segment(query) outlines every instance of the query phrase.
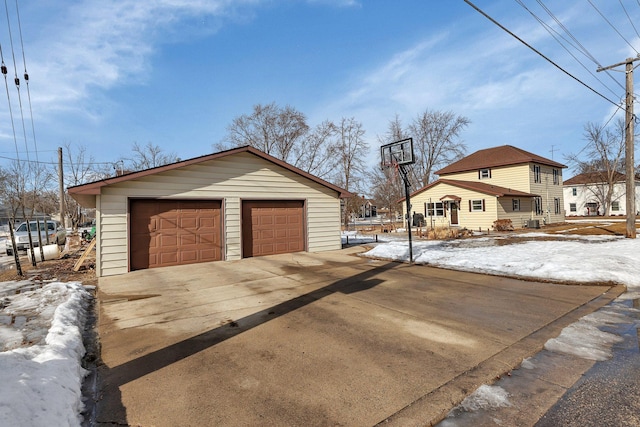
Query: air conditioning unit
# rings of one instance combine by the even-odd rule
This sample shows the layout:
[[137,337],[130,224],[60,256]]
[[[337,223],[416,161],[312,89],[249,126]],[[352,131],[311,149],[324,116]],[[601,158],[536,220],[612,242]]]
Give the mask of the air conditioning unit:
[[540,221],[538,220],[528,220],[527,223],[527,228],[531,228],[538,229],[540,228]]

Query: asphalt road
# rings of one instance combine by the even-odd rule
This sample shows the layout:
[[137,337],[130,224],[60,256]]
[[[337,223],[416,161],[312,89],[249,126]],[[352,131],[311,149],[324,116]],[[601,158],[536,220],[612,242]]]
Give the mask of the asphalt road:
[[[640,322],[640,299],[628,299],[603,308],[609,312],[619,310],[621,322],[598,329],[620,336],[623,340],[611,346],[612,359],[595,362],[576,356],[544,350],[531,357],[528,362],[492,384],[506,392],[509,401],[507,406],[499,407],[491,399],[477,402],[478,406],[486,405],[475,412],[458,408],[452,412],[438,427],[528,426],[543,427],[567,427],[640,426],[640,352],[638,334]],[[541,406],[540,396],[556,392],[558,401],[539,415]]]
[[623,324],[613,328],[604,328],[603,330],[617,334],[624,338],[623,342],[613,345],[613,359],[596,363],[537,423],[535,427],[549,427],[564,426],[568,427],[631,426],[640,426],[640,348],[638,324],[640,320],[640,313],[636,313],[638,321],[634,324]]

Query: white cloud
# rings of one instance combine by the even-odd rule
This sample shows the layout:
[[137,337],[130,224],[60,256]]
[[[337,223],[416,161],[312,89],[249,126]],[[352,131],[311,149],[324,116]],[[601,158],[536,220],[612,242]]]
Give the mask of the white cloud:
[[[603,108],[608,108],[602,100],[518,41],[482,17],[472,16],[422,40],[407,40],[407,48],[382,61],[373,69],[361,70],[359,75],[352,78],[349,90],[327,104],[316,116],[354,116],[365,124],[370,142],[385,132],[389,121],[397,114],[405,123],[426,109],[448,110],[471,118],[472,123],[463,137],[474,131],[481,131],[474,137],[476,143],[484,147],[493,143],[515,143],[509,139],[519,134],[519,144],[526,149],[528,145],[546,143],[550,134],[560,135],[559,126],[572,126],[572,122],[560,120],[561,115],[576,116],[580,122],[574,129],[579,140],[584,122],[601,116]],[[567,53],[547,31],[526,12],[518,18],[510,5],[510,15],[502,20],[505,26],[570,72],[613,100],[618,100]],[[606,45],[612,41],[589,37],[597,19],[582,6],[573,5],[555,15],[596,55],[610,52]],[[577,54],[591,72],[595,74],[596,64]],[[620,88],[606,76],[597,76],[615,91]],[[507,128],[515,128],[514,120],[518,120],[519,132],[513,133]],[[594,117],[583,114],[589,107],[593,110]],[[534,130],[539,134],[534,137],[526,128]],[[481,118],[482,122],[475,122],[476,118]]]
[[[104,89],[144,82],[150,59],[159,46],[160,40],[166,41],[168,34],[175,42],[186,36],[205,36],[216,32],[226,20],[242,20],[245,13],[252,15],[244,7],[259,5],[259,0],[160,0],[151,2],[132,0],[104,0],[99,2],[83,1],[70,5],[58,15],[59,19],[46,23],[44,34],[55,34],[50,38],[37,41],[30,47],[30,72],[32,85],[38,85],[34,95],[35,111],[41,113],[58,110],[77,110],[90,120],[97,119],[101,112],[87,109],[85,102],[89,96],[94,97],[93,89]],[[178,24],[182,24],[192,19],[195,25],[187,27],[192,33],[187,35],[177,32]],[[108,109],[108,100],[101,104]]]

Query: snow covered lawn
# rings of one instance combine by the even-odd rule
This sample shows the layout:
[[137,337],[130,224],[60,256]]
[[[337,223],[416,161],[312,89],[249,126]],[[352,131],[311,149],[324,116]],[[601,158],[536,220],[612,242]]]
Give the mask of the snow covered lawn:
[[[630,239],[608,236],[552,235],[554,240],[549,240],[550,235],[542,233],[524,233],[501,236],[443,241],[424,241],[420,240],[412,242],[414,263],[459,270],[537,279],[586,283],[601,282],[622,284],[630,288],[640,288],[640,239]],[[409,261],[409,247],[407,241],[394,240],[376,246],[362,256],[394,260]]]
[[85,372],[81,365],[81,360],[85,352],[82,337],[87,306],[93,296],[78,282],[65,283],[55,282],[42,286],[26,281],[0,283],[0,424],[10,426],[79,426],[82,420],[80,413],[83,409],[81,387]]

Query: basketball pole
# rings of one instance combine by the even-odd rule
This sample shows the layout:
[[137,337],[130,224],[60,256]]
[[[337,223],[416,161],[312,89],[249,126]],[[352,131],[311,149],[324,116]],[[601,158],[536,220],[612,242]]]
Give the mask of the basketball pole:
[[407,172],[404,164],[400,164],[399,167],[403,180],[405,188],[406,212],[407,212],[406,217],[408,234],[409,254],[409,265],[413,264],[412,236],[411,225],[412,220],[411,215],[410,190],[410,185]]

